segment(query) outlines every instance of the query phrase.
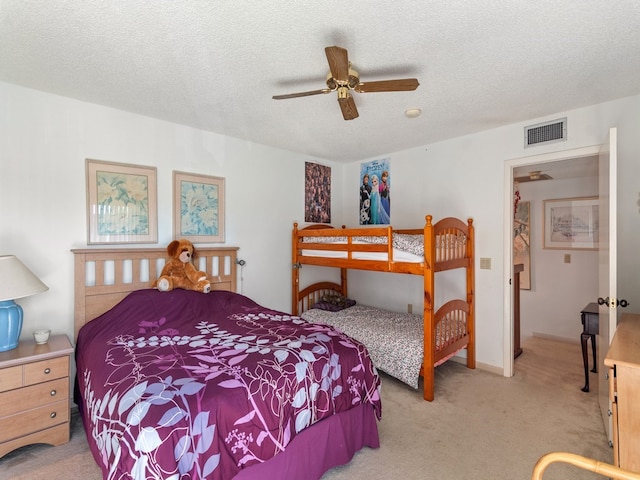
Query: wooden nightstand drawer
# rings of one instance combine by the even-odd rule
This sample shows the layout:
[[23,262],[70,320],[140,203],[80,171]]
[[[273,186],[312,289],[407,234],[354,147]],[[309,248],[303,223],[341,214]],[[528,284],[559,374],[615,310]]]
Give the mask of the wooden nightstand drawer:
[[65,398],[64,400],[37,408],[6,417],[0,418],[0,428],[3,440],[11,440],[21,436],[52,427],[60,424],[69,422],[69,401]]
[[22,366],[16,366],[0,369],[0,392],[14,389],[22,386]]
[[38,362],[29,363],[24,365],[24,385],[30,385],[69,376],[69,357],[67,356],[50,359]]
[[47,443],[53,445],[59,445],[69,440],[70,398],[70,359],[73,352],[73,347],[65,335],[52,335],[46,344],[36,344],[32,339],[21,341],[16,349],[0,352],[0,457],[17,448],[34,443]]
[[39,407],[69,398],[69,381],[66,377],[56,380],[9,391],[0,394],[0,418],[12,415],[19,412]]

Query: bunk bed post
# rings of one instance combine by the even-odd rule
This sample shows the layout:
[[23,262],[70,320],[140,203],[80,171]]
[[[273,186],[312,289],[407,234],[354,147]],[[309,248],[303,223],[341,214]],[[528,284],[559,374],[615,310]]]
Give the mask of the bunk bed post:
[[[434,324],[435,320],[434,311],[434,287],[436,254],[434,229],[432,223],[432,216],[428,214],[425,218],[426,222],[424,229],[424,252],[425,256],[424,281],[424,289],[423,312],[424,336],[423,381],[423,398],[428,401],[433,401],[434,397],[434,391],[435,371],[434,362],[435,340]],[[429,264],[428,259],[432,260],[433,264]]]
[[298,312],[299,300],[299,266],[297,257],[298,253],[297,238],[298,223],[294,222],[293,226],[292,237],[292,309],[291,311],[292,315],[297,315],[302,312]]
[[[347,275],[347,269],[341,266],[340,271],[340,287],[341,293],[344,297],[348,297]],[[343,224],[341,227],[343,230],[346,229],[346,225]]]
[[340,282],[342,292],[341,293],[344,297],[348,297],[347,275],[347,269],[345,268],[341,268],[340,271],[341,271],[340,275],[341,279],[341,284]]
[[467,297],[467,302],[469,305],[469,311],[467,323],[467,329],[469,333],[469,341],[467,347],[467,368],[475,369],[476,363],[475,338],[475,280],[474,276],[475,266],[475,244],[473,218],[467,219],[468,227],[467,249],[466,250],[469,263],[466,269]]

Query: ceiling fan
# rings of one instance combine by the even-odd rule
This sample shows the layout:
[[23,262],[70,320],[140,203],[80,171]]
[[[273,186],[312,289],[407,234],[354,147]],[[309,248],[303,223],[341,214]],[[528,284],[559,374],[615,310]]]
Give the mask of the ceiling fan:
[[278,100],[309,96],[337,91],[339,104],[345,120],[352,120],[359,116],[351,90],[361,93],[403,91],[414,91],[419,85],[418,80],[414,78],[365,82],[360,82],[359,73],[353,69],[349,60],[347,50],[337,46],[325,47],[325,52],[330,70],[326,80],[327,88],[310,91],[275,96],[271,98]]

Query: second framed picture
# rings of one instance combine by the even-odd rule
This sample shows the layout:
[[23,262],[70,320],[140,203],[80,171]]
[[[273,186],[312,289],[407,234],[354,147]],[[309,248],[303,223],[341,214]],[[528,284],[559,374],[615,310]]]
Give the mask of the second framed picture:
[[224,178],[173,171],[173,210],[174,238],[178,239],[183,238],[187,239],[194,243],[221,243],[225,241],[224,232]]

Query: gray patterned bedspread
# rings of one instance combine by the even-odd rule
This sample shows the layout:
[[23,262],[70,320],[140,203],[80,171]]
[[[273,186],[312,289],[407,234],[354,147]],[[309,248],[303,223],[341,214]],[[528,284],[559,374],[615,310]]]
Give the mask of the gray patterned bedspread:
[[310,322],[332,325],[346,334],[366,345],[376,367],[412,387],[418,389],[419,374],[423,359],[423,322],[422,315],[392,312],[358,304],[352,307],[336,312],[332,312],[318,309],[311,309],[303,313],[301,317]]

